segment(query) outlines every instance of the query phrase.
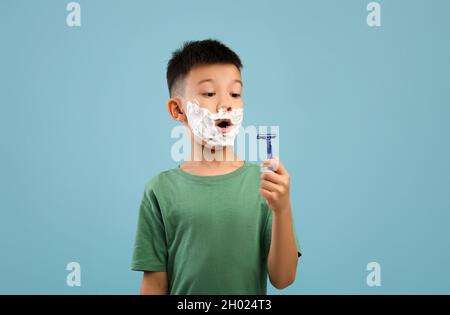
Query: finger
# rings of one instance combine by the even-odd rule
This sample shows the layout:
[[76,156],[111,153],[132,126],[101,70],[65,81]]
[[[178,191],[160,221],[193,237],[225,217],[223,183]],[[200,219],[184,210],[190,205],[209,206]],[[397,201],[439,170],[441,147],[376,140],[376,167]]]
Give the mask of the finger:
[[288,174],[288,173],[284,166],[281,162],[278,157],[274,157],[275,160],[276,158],[277,164],[277,168],[273,170],[278,174],[283,175]]
[[267,201],[267,200],[271,200],[273,199],[274,193],[265,189],[261,188],[259,190],[260,195]]
[[280,190],[279,186],[276,184],[270,181],[264,180],[262,180],[260,184],[260,187],[263,189],[267,190],[271,192],[279,192]]
[[261,173],[261,179],[270,181],[276,184],[280,184],[284,183],[284,180],[282,176],[281,175],[271,171],[266,171]]

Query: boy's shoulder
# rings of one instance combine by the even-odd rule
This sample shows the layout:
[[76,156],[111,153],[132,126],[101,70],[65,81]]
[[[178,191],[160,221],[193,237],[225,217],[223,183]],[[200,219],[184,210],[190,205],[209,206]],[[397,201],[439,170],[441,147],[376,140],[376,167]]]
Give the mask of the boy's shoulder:
[[144,189],[146,192],[149,191],[155,190],[159,185],[160,187],[161,182],[165,177],[169,176],[173,173],[176,168],[171,168],[173,169],[168,169],[160,172],[147,181],[147,182]]

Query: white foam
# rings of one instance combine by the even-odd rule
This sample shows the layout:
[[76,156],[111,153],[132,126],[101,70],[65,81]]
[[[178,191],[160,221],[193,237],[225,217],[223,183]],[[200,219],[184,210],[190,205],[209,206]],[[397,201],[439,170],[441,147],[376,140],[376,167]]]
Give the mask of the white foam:
[[[194,135],[204,141],[207,147],[222,146],[228,146],[233,145],[236,136],[242,123],[243,117],[243,108],[233,108],[230,112],[222,108],[216,113],[212,113],[207,109],[200,106],[198,101],[194,100],[193,102],[188,101],[187,104],[186,114],[188,121],[188,123]],[[216,119],[230,119],[232,126],[228,127],[230,129],[225,133],[221,133],[219,129],[216,125]]]

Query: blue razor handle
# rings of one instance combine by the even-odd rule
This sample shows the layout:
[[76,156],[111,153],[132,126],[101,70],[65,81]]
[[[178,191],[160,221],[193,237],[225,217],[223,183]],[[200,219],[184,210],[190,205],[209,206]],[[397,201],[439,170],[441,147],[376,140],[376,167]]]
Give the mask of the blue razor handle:
[[268,159],[272,159],[272,147],[270,139],[270,137],[268,141],[267,139],[267,157]]
[[[257,139],[265,139],[267,144],[267,159],[272,159],[272,150],[271,139],[277,138],[275,134],[257,134]],[[273,170],[272,166],[269,166],[268,169],[273,171]]]

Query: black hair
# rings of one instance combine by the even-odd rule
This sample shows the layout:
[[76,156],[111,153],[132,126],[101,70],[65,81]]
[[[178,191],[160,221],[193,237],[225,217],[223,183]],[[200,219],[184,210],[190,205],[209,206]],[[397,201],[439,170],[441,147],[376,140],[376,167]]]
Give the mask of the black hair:
[[240,70],[243,66],[238,55],[228,47],[219,41],[212,39],[205,39],[207,40],[185,42],[182,47],[174,51],[167,65],[167,82],[170,96],[173,96],[174,92],[178,88],[175,88],[185,77],[193,67],[200,65],[219,64],[233,64]]

